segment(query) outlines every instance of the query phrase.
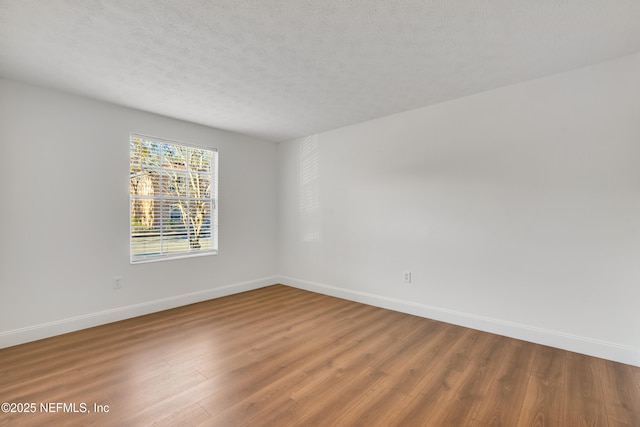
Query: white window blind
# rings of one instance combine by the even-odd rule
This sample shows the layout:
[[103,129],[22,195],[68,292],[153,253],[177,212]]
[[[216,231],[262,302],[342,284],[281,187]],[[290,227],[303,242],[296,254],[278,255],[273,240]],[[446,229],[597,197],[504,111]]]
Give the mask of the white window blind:
[[204,255],[216,254],[218,249],[217,210],[217,150],[185,145],[171,141],[131,133],[130,138],[130,258],[132,263]]

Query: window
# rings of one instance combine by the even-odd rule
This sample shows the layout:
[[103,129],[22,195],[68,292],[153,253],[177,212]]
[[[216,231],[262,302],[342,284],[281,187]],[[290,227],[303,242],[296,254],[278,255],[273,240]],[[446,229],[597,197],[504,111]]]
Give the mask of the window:
[[157,260],[216,254],[217,250],[217,150],[183,145],[175,142],[131,133],[130,138],[130,255],[132,263]]

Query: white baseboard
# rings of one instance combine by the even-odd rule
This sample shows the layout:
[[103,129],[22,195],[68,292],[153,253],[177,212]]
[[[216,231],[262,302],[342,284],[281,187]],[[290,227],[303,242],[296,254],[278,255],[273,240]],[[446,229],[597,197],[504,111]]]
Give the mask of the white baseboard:
[[392,310],[445,322],[522,340],[627,364],[640,367],[640,349],[625,346],[613,343],[515,323],[507,322],[499,320],[402,300],[346,289],[324,284],[302,280],[284,276],[279,276],[279,283],[297,288]]
[[203,301],[260,288],[278,283],[279,276],[272,276],[255,280],[233,284],[146,302],[59,320],[8,331],[0,331],[0,348],[7,347],[54,336],[83,329],[156,312]]

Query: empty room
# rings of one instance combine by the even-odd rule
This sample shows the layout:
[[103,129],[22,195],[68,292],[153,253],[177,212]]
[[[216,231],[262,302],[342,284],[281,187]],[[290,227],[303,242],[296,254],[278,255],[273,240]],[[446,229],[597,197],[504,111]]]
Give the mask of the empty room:
[[592,0],[488,1],[384,0],[0,0],[0,426],[591,426],[640,427],[640,12],[640,2]]

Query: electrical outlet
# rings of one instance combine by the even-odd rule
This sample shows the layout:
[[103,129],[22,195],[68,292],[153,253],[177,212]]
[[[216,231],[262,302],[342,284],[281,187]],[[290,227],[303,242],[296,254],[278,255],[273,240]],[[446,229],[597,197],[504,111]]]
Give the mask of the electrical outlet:
[[113,279],[113,289],[121,289],[122,287],[122,278],[118,276],[115,276]]
[[403,274],[403,279],[404,283],[406,283],[410,284],[412,281],[412,275],[411,271],[404,271]]

